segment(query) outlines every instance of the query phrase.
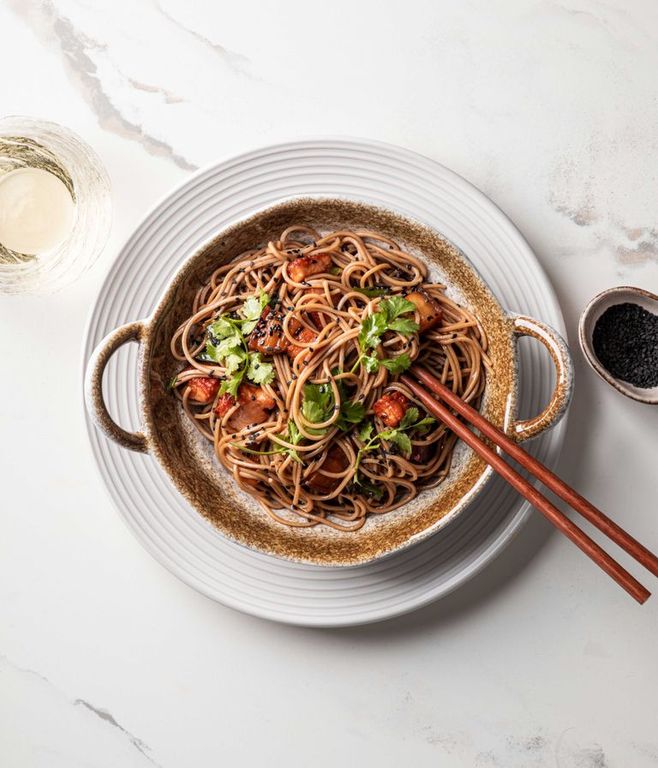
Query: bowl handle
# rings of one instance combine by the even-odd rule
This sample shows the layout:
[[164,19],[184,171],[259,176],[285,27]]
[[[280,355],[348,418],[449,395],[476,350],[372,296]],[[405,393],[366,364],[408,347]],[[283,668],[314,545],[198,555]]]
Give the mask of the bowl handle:
[[148,452],[148,442],[146,436],[141,432],[130,432],[116,424],[108,411],[104,400],[102,384],[104,370],[111,357],[120,347],[129,342],[140,342],[144,331],[144,326],[142,322],[134,322],[122,326],[108,334],[95,348],[86,366],[84,381],[84,394],[86,407],[96,426],[107,436],[122,446],[138,452]]
[[532,418],[513,422],[510,426],[511,436],[520,442],[538,435],[558,423],[564,415],[572,397],[574,383],[573,364],[570,352],[566,343],[559,333],[546,324],[527,316],[517,314],[511,316],[515,337],[530,336],[540,341],[550,354],[556,369],[556,378],[555,387],[547,407],[538,415]]

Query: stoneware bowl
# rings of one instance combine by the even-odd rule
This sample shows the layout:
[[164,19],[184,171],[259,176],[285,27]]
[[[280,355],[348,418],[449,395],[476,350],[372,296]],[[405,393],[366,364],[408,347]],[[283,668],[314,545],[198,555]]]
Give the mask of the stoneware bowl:
[[621,286],[604,291],[593,298],[582,313],[579,324],[579,340],[581,348],[588,362],[600,377],[622,394],[637,401],[647,404],[658,404],[658,387],[648,388],[640,388],[615,377],[608,372],[600,362],[594,350],[592,338],[597,321],[608,308],[615,305],[625,303],[634,303],[654,314],[658,314],[658,295],[637,287]]
[[[431,280],[448,284],[448,295],[476,313],[487,335],[493,372],[488,378],[480,412],[509,435],[520,441],[536,436],[556,424],[565,413],[572,394],[573,378],[570,354],[560,334],[535,319],[505,312],[466,257],[446,240],[423,225],[384,209],[348,200],[305,198],[290,200],[260,212],[224,230],[189,259],[174,278],[151,316],[115,329],[98,346],[89,360],[85,377],[85,403],[96,425],[110,438],[130,450],[148,452],[158,460],[180,492],[210,522],[226,536],[254,550],[300,562],[322,565],[355,565],[374,560],[434,534],[465,509],[492,475],[492,470],[466,446],[458,443],[451,473],[442,485],[422,493],[407,505],[388,514],[370,518],[360,530],[351,533],[337,532],[327,527],[291,528],[273,521],[250,496],[240,491],[214,456],[210,443],[199,436],[166,386],[179,367],[169,353],[169,340],[175,330],[190,313],[194,294],[217,267],[248,248],[265,244],[293,223],[302,223],[324,232],[340,228],[374,229],[386,234],[429,264]],[[138,388],[143,431],[131,433],[115,423],[105,405],[103,395],[103,371],[114,352],[128,342],[140,343]],[[550,401],[542,414],[527,420],[517,419],[518,337],[531,335],[546,347],[556,367],[556,384]]]

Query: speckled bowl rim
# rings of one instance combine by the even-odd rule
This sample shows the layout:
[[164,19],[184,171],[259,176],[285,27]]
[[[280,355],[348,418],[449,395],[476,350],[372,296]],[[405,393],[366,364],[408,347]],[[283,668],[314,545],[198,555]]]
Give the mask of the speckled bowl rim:
[[[290,533],[320,529],[291,529],[268,519],[269,536],[263,538],[261,525],[255,536],[245,515],[239,516],[239,526],[230,525],[215,513],[216,499],[211,512],[199,499],[190,485],[181,475],[184,471],[170,457],[158,438],[160,422],[152,416],[152,403],[146,393],[152,392],[151,360],[156,349],[154,338],[181,285],[190,280],[197,262],[206,257],[213,247],[262,219],[282,213],[289,216],[293,210],[331,206],[350,211],[350,215],[366,211],[370,219],[380,217],[388,226],[374,226],[404,242],[409,239],[395,233],[396,227],[430,243],[437,252],[450,255],[452,268],[463,270],[479,295],[481,305],[472,307],[481,320],[485,307],[498,319],[499,342],[508,354],[507,363],[496,377],[488,380],[485,395],[489,418],[509,433],[515,423],[518,382],[518,352],[515,335],[515,315],[506,312],[466,255],[447,239],[422,222],[383,207],[338,196],[312,195],[286,198],[275,205],[267,206],[221,230],[187,258],[172,279],[149,317],[132,325],[132,337],[141,341],[138,366],[140,410],[145,436],[137,435],[148,447],[177,488],[192,506],[228,538],[251,549],[302,563],[332,566],[351,566],[370,562],[402,550],[436,533],[453,520],[472,502],[492,476],[493,470],[472,452],[467,456],[456,480],[450,477],[440,485],[437,499],[421,507],[421,512],[406,522],[407,532],[401,535],[405,521],[397,526],[395,536],[380,533],[378,537],[367,531],[359,537],[359,532],[328,537],[328,541],[313,540],[311,550],[306,540],[298,535],[291,538]],[[565,412],[569,397],[563,398],[560,408],[547,413],[535,434],[556,424]],[[119,433],[130,436],[115,425],[115,434],[100,424],[118,442],[128,443]],[[505,394],[498,402],[487,401],[494,386]],[[438,516],[431,514],[442,505],[447,508]],[[443,262],[440,269],[449,277],[450,270]],[[418,523],[424,515],[432,520],[427,524]],[[114,334],[124,334],[128,326],[122,326]],[[98,347],[108,346],[111,333]],[[350,546],[335,545],[341,541],[353,541]]]

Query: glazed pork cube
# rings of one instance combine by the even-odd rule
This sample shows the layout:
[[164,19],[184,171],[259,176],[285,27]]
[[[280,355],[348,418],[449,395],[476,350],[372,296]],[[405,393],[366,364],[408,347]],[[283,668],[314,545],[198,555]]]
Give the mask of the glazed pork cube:
[[419,315],[419,330],[421,333],[439,324],[442,320],[443,314],[441,306],[432,296],[423,289],[419,289],[404,296],[407,300],[414,304]]
[[284,334],[283,329],[284,313],[278,308],[273,309],[269,304],[263,310],[257,324],[249,336],[248,348],[266,355],[285,352],[288,346],[288,342]]
[[384,395],[374,403],[373,410],[376,416],[388,427],[397,427],[403,418],[410,404],[410,402],[406,396],[397,390],[392,390]]
[[216,378],[202,376],[191,379],[187,384],[187,390],[189,393],[189,399],[194,402],[200,404],[208,404],[213,401],[219,389],[220,383]]
[[289,277],[295,282],[300,283],[306,280],[313,275],[326,272],[331,268],[332,260],[331,256],[325,252],[321,254],[306,256],[298,258],[290,262],[287,269]]
[[313,492],[324,495],[328,494],[337,487],[340,481],[338,478],[327,476],[324,471],[336,474],[343,472],[348,467],[348,459],[345,453],[339,446],[335,445],[329,451],[325,460],[319,469],[313,473],[307,482],[308,486]]
[[[317,334],[311,330],[307,328],[297,321],[293,319],[290,324],[291,332],[297,341],[307,344],[317,340]],[[294,344],[289,344],[286,351],[290,359],[294,360],[298,354],[306,349],[305,347],[298,346]]]
[[253,385],[245,382],[239,386],[237,400],[228,393],[223,394],[218,400],[214,410],[217,417],[222,418],[237,402],[239,406],[230,417],[226,426],[230,430],[238,432],[249,426],[262,423],[268,420],[270,411],[275,408],[276,402],[263,387]]

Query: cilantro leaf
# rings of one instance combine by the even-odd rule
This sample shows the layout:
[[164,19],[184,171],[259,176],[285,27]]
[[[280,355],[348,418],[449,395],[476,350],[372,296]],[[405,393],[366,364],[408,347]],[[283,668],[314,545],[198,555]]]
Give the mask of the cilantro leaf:
[[432,426],[436,423],[436,419],[432,417],[426,417],[413,425],[415,430],[421,435],[426,434]]
[[381,362],[376,356],[370,356],[366,355],[361,358],[361,361],[366,369],[368,373],[373,373],[378,370]]
[[[301,433],[294,420],[290,420],[288,423],[287,432],[279,436],[283,439],[283,440],[294,445],[298,445],[303,438]],[[277,444],[273,452],[274,453],[287,453],[295,461],[299,463],[303,463],[297,451],[292,448]]]
[[264,362],[260,353],[250,353],[248,367],[246,372],[247,378],[256,384],[262,385],[271,383],[274,378],[274,368],[273,364]]
[[377,347],[381,342],[381,337],[387,328],[387,319],[384,313],[376,312],[367,317],[362,323],[358,339],[361,350]]
[[242,334],[246,336],[252,332],[259,320],[263,310],[268,303],[270,298],[268,294],[261,290],[259,296],[250,296],[244,303],[240,312],[244,319],[242,322]]
[[351,372],[355,372],[361,362],[369,373],[377,372],[381,364],[394,373],[399,373],[409,367],[410,361],[407,355],[397,358],[398,362],[386,362],[379,360],[374,356],[366,354],[369,349],[373,349],[381,344],[383,334],[387,331],[395,331],[404,335],[411,335],[419,330],[419,325],[412,319],[399,316],[415,310],[415,305],[401,296],[395,295],[380,301],[377,311],[365,318],[361,325],[358,341],[361,354]]
[[379,306],[379,310],[385,314],[386,318],[389,323],[401,315],[415,310],[415,305],[401,296],[396,295],[382,301]]
[[364,406],[360,403],[348,401],[342,401],[339,416],[336,425],[341,430],[346,432],[350,430],[352,426],[361,422],[365,415],[366,411]]
[[366,443],[372,438],[372,434],[374,427],[373,421],[367,421],[361,428],[358,433],[359,438],[362,442]]
[[250,332],[258,321],[263,309],[269,301],[269,295],[262,290],[258,297],[252,295],[244,302],[241,312],[244,319],[238,320],[226,315],[221,316],[208,326],[205,350],[197,357],[223,365],[229,378],[222,383],[220,391],[237,397],[238,389],[245,376],[254,383],[259,385],[272,383],[275,375],[273,364],[264,361],[260,353],[249,351],[244,334]]
[[413,319],[399,318],[388,323],[388,329],[391,330],[396,331],[405,335],[410,335],[419,330],[419,324],[412,320]]
[[245,358],[244,354],[236,353],[232,353],[227,355],[224,359],[224,365],[228,374],[233,374],[240,368],[243,363]]
[[244,358],[245,354],[243,347],[241,335],[237,334],[232,336],[228,336],[221,340],[218,344],[213,347],[215,357],[219,360],[231,354],[237,354],[242,353],[242,357]]
[[418,408],[414,406],[410,406],[406,411],[403,417],[398,426],[398,429],[405,429],[411,427],[418,419],[420,414]]
[[382,487],[369,481],[370,480],[362,479],[359,484],[364,491],[371,496],[372,496],[377,500],[381,500],[384,495],[384,491]]
[[245,374],[246,368],[243,368],[230,378],[223,381],[220,388],[220,394],[228,393],[235,397],[237,397],[239,387]]
[[389,292],[389,289],[385,287],[378,287],[366,288],[355,287],[353,290],[369,298],[373,298],[378,297],[385,295]]
[[354,483],[361,486],[365,481],[360,481],[359,472],[359,466],[364,455],[368,452],[380,449],[380,440],[393,443],[407,457],[411,454],[412,448],[411,440],[407,433],[412,430],[418,430],[419,434],[425,434],[435,422],[434,418],[427,416],[419,420],[420,411],[416,406],[410,406],[397,427],[389,428],[373,435],[374,425],[370,420],[363,424],[358,433],[360,439],[363,444],[357,454],[354,470]]
[[304,398],[302,404],[302,414],[308,422],[315,423],[323,422],[330,418],[333,411],[334,403],[334,398],[331,386],[328,384],[306,384],[304,387]]
[[216,341],[219,341],[225,338],[237,335],[239,337],[239,332],[234,323],[224,316],[221,316],[208,327],[209,336]]
[[398,447],[399,447],[403,454],[407,456],[411,453],[411,448],[412,448],[410,439],[406,433],[398,429],[392,429],[388,430],[385,430],[379,433],[378,437],[389,442],[391,442]]
[[[383,359],[378,361],[379,365],[384,367],[393,374],[398,374],[408,369],[411,365],[411,360],[408,355],[405,353],[393,358]],[[366,369],[369,370],[367,364],[366,362]]]

